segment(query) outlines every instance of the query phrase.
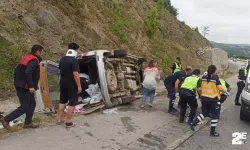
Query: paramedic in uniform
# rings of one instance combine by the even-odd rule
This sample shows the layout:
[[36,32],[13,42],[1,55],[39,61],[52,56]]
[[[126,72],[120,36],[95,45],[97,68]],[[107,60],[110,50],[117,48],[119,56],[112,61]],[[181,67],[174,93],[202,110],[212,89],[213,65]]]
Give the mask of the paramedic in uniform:
[[19,99],[20,105],[18,108],[5,117],[0,119],[0,120],[6,130],[10,128],[9,123],[10,122],[14,120],[24,114],[26,114],[24,125],[24,128],[36,128],[40,126],[32,123],[32,118],[35,110],[36,104],[36,103],[34,95],[35,92],[38,88],[38,84],[40,77],[40,63],[42,59],[41,57],[43,53],[43,47],[40,45],[34,45],[31,49],[31,53],[26,54],[26,55],[21,58],[19,63],[15,69],[14,74],[14,87],[15,85],[17,95]]
[[70,43],[68,46],[68,50],[66,56],[62,57],[59,63],[60,75],[61,79],[60,80],[60,101],[58,113],[58,120],[57,125],[64,123],[64,110],[66,106],[66,103],[68,103],[68,108],[67,113],[66,124],[65,122],[66,127],[72,127],[76,125],[72,122],[72,118],[75,107],[78,103],[78,96],[82,91],[80,80],[79,71],[80,71],[79,66],[79,64],[76,58],[77,56],[77,50],[79,49],[79,45],[75,43]]
[[196,97],[196,92],[198,84],[199,79],[200,71],[199,69],[195,69],[192,76],[186,77],[182,85],[181,84],[180,93],[180,104],[181,108],[180,113],[180,118],[179,122],[182,123],[184,122],[185,114],[186,114],[187,104],[190,106],[191,110],[190,110],[188,123],[190,124],[193,120],[196,114],[196,112],[198,105]]
[[[224,103],[229,95],[225,94],[226,93],[219,92],[221,93],[220,104],[219,102],[220,106],[219,104],[220,108],[218,111],[218,120],[220,118],[220,114],[221,108],[222,103]],[[221,84],[224,89],[228,92],[232,91],[231,90],[231,86],[225,81],[227,80],[221,79],[220,80]]]
[[235,97],[235,105],[236,105],[240,106],[241,104],[239,103],[239,99],[242,92],[245,86],[245,82],[247,74],[248,71],[250,66],[248,65],[249,66],[240,69],[238,73],[239,73],[238,78],[237,86],[238,88],[237,93]]
[[176,112],[177,110],[173,107],[175,102],[176,97],[180,96],[179,95],[179,93],[180,92],[176,91],[180,85],[184,80],[186,76],[190,75],[192,73],[192,69],[191,67],[187,67],[186,69],[185,67],[185,70],[180,71],[170,75],[165,78],[164,83],[165,86],[168,92],[169,102],[169,106],[168,113]]
[[191,130],[195,131],[195,126],[201,121],[205,119],[205,116],[206,118],[211,110],[211,112],[212,117],[210,131],[210,136],[215,137],[219,136],[219,132],[218,134],[215,130],[217,125],[218,119],[218,109],[220,109],[218,104],[220,99],[220,95],[221,95],[220,91],[229,95],[229,94],[222,86],[220,82],[219,78],[216,74],[216,66],[212,65],[211,64],[208,68],[207,73],[209,73],[205,76],[203,76],[198,85],[198,90],[200,94],[201,98],[202,106],[202,113],[195,118],[194,120],[190,125]]
[[171,74],[178,72],[182,70],[182,64],[181,59],[182,58],[178,57],[176,58],[176,62],[171,65],[169,71],[170,75]]

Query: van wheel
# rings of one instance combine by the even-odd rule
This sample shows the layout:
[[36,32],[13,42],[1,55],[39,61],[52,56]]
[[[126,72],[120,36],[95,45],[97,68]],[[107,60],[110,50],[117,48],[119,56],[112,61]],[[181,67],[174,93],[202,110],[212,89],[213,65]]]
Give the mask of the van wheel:
[[114,70],[112,70],[108,69],[107,71],[106,69],[106,75],[108,88],[110,92],[114,92],[117,88],[117,80]]
[[119,57],[123,57],[127,56],[127,51],[125,50],[114,50],[114,56]]
[[139,58],[137,61],[138,64],[141,64],[145,62],[146,60],[146,58]]
[[241,108],[240,115],[240,120],[244,120],[243,121],[247,119],[247,117],[244,113],[242,109]]

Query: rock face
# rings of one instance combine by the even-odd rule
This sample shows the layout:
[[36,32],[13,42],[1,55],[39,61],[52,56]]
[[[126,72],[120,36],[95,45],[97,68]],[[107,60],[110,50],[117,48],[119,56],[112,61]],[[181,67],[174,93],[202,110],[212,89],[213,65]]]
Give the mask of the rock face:
[[[4,55],[0,55],[0,60],[4,60],[2,64],[0,61],[0,70],[13,70],[19,59],[25,52],[20,50],[29,50],[33,44],[41,44],[47,52],[45,54],[44,59],[50,59],[57,62],[61,57],[65,55],[67,49],[67,45],[72,42],[78,43],[80,47],[79,53],[93,50],[104,49],[108,50],[117,49],[124,49],[131,53],[140,57],[145,57],[148,61],[152,59],[158,63],[157,67],[165,72],[174,61],[177,56],[180,56],[185,63],[184,66],[191,66],[195,68],[201,68],[206,65],[205,61],[195,56],[195,50],[200,47],[212,46],[210,42],[206,39],[197,31],[191,28],[184,23],[179,21],[176,17],[163,10],[159,10],[157,17],[151,17],[155,7],[159,7],[159,3],[153,0],[137,0],[133,1],[123,0],[69,0],[4,0],[0,0],[0,23],[1,27],[0,32],[0,49],[7,49],[11,52],[10,57],[4,57]],[[13,88],[13,71],[0,73],[0,91]],[[148,35],[148,30],[152,30],[152,26],[156,30],[152,36]],[[9,83],[3,85],[2,83]]]
[[199,48],[196,52],[197,56],[201,58],[207,62],[208,64],[212,64],[216,66],[217,68],[217,73],[222,74],[224,69],[225,70],[228,69],[229,66],[228,61],[228,53],[225,51],[221,49],[217,48],[206,47],[204,48]]

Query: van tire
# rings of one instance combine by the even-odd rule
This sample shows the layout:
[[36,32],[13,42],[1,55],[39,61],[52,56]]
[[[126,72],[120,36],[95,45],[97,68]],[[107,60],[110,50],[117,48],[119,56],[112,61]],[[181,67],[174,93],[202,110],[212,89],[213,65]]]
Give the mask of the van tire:
[[240,120],[242,120],[243,121],[248,119],[246,115],[244,113],[242,109],[240,111]]
[[116,75],[114,71],[110,69],[107,69],[106,72],[106,77],[108,88],[108,89],[110,92],[114,92],[117,88],[118,85],[116,84],[118,84],[117,81]]
[[123,57],[127,56],[127,51],[125,50],[114,50],[114,56],[117,57]]
[[138,64],[141,64],[145,62],[146,60],[146,58],[139,58],[137,61]]

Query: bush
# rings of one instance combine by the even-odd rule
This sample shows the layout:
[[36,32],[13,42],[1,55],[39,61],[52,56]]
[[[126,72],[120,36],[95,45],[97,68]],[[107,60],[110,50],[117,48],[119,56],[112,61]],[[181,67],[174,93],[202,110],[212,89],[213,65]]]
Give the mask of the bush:
[[0,80],[0,88],[3,89],[9,89],[7,90],[13,89],[13,81],[14,69],[18,63],[20,59],[27,51],[26,51],[24,46],[16,45],[9,45],[2,43],[0,45],[0,54],[1,52],[0,59],[0,75],[1,73]]
[[148,36],[151,36],[157,31],[158,27],[158,9],[155,7],[153,7],[150,12],[150,14],[148,20],[146,21],[147,31]]
[[122,41],[127,41],[127,34],[125,30],[126,26],[126,21],[123,16],[123,14],[121,10],[121,9],[118,4],[114,2],[113,8],[112,8],[108,10],[108,15],[109,13],[112,17],[113,15],[114,22],[111,28],[111,30],[115,33],[119,34],[121,42]]

